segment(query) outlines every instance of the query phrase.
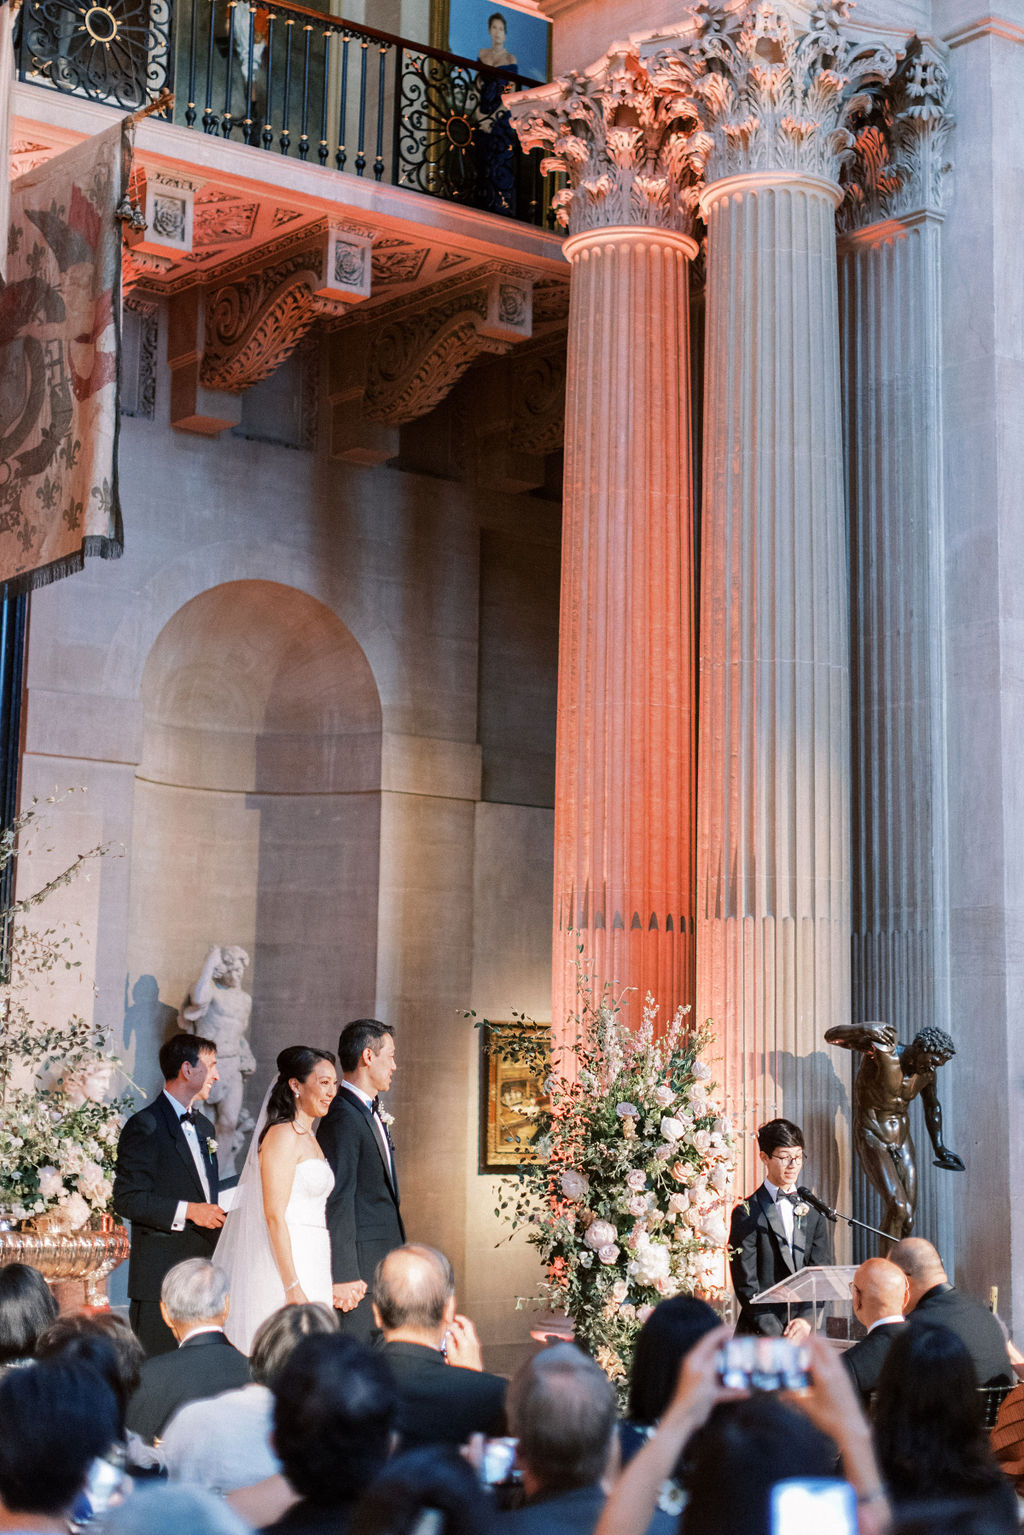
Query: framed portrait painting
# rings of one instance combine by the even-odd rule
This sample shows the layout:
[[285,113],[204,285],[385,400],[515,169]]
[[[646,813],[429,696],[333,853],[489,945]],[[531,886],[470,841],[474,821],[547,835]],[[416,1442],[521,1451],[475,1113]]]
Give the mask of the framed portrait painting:
[[[545,1051],[543,1061],[537,1059],[526,1065],[522,1060],[510,1059],[494,1047],[481,1049],[481,1172],[513,1171],[521,1162],[541,1160],[541,1153],[533,1144],[538,1131],[538,1117],[548,1104],[544,1083],[549,1071],[550,1050]],[[550,1030],[540,1025],[536,1030],[537,1041],[549,1042]],[[492,1026],[500,1032],[502,1025]]]
[[551,22],[534,10],[523,10],[491,0],[431,0],[431,43],[459,56],[500,68],[538,83],[546,82],[550,77]]

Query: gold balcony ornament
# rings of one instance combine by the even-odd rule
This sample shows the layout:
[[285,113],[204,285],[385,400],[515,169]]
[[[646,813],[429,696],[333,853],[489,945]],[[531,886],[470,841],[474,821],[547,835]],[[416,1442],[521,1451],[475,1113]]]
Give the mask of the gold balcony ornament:
[[104,1310],[109,1308],[105,1285],[106,1277],[128,1256],[130,1243],[127,1230],[108,1213],[94,1214],[77,1230],[71,1228],[61,1211],[16,1223],[8,1217],[0,1219],[0,1263],[20,1262],[32,1266],[49,1282],[83,1281],[85,1285],[85,1304],[88,1309]]

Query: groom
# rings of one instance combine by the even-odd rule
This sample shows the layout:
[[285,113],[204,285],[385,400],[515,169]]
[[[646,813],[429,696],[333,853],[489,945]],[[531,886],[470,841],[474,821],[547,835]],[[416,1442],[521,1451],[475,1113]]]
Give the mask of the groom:
[[361,1019],[348,1023],[339,1037],[338,1056],[343,1075],[338,1092],[317,1131],[318,1140],[333,1171],[336,1182],[327,1202],[326,1216],[331,1242],[333,1293],[342,1333],[369,1342],[374,1330],[370,1289],[377,1263],[389,1252],[405,1243],[405,1234],[400,1212],[394,1150],[380,1106],[379,1094],[388,1090],[396,1067],[393,1029],[377,1020]]
[[219,1182],[213,1122],[196,1109],[204,1103],[218,1077],[214,1042],[181,1031],[162,1044],[158,1058],[165,1085],[154,1101],[128,1119],[120,1135],[113,1191],[114,1209],[132,1224],[128,1284],[130,1324],[150,1357],[175,1350],[178,1342],[160,1314],[161,1282],[169,1270],[189,1257],[210,1259],[226,1214],[218,1205]]

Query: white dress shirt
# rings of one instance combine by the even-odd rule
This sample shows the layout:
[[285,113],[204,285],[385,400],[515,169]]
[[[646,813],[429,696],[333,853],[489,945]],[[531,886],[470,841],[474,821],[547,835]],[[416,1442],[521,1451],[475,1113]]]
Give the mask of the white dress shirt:
[[[195,1126],[191,1121],[181,1126],[180,1122],[187,1109],[165,1089],[163,1094],[174,1110],[196,1167],[205,1196],[206,1202],[211,1202],[209,1179]],[[185,1226],[188,1201],[179,1201],[171,1227],[172,1231],[182,1231]]]
[[777,1206],[788,1244],[792,1250],[795,1225],[795,1218],[794,1205],[789,1198],[779,1199],[780,1189],[765,1178],[764,1183],[765,1188]]

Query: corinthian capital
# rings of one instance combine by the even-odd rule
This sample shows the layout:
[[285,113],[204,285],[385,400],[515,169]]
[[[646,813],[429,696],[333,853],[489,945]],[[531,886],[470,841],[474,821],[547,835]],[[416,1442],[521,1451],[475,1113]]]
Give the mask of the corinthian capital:
[[701,129],[695,105],[682,88],[684,76],[655,84],[646,66],[630,52],[612,50],[595,69],[584,74],[572,73],[546,86],[506,99],[519,138],[526,149],[541,147],[549,150],[542,169],[565,173],[569,184],[554,197],[559,222],[575,233],[602,227],[638,225],[691,233],[703,164],[711,140]]
[[796,24],[778,5],[763,2],[751,7],[741,23],[735,10],[706,0],[694,10],[695,34],[688,49],[695,73],[694,90],[706,126],[714,137],[705,172],[709,183],[734,174],[767,171],[795,171],[837,180],[840,167],[853,148],[850,118],[865,106],[864,87],[887,81],[897,66],[896,55],[885,45],[867,43],[844,34],[841,24],[848,16],[849,0],[820,0],[806,26]]
[[847,197],[838,214],[841,230],[862,228],[885,219],[923,212],[942,213],[947,144],[955,120],[949,112],[950,82],[944,55],[933,41],[911,38],[900,66],[887,86],[873,95],[871,105],[857,126],[853,159],[844,176]]

